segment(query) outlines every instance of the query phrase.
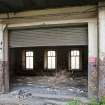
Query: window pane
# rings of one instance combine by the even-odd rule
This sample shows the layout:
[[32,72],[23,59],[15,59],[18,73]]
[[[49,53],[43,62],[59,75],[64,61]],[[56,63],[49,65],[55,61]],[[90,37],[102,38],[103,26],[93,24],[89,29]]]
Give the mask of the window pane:
[[78,50],[75,50],[71,51],[71,69],[80,69],[80,51]]
[[51,64],[51,57],[48,57],[48,69],[51,69],[52,65]]
[[55,56],[55,51],[48,51],[48,56]]
[[26,56],[29,56],[29,52],[26,52]]
[[57,52],[53,51],[48,51],[48,69],[55,69],[55,63],[56,55],[55,57],[56,54],[55,53]]
[[52,68],[55,69],[55,57],[52,57]]
[[79,69],[79,57],[76,57],[76,69]]
[[30,62],[29,60],[30,64],[30,67],[28,68],[33,69],[33,57],[30,57]]
[[27,51],[26,54],[26,69],[33,69],[33,51]]
[[30,66],[30,64],[29,57],[26,57],[26,68],[29,68]]
[[51,56],[53,56],[53,51],[49,51],[51,52]]
[[30,56],[33,56],[33,52],[30,52]]
[[51,56],[51,51],[48,51],[48,56]]
[[52,56],[55,56],[55,51],[51,52],[53,53]]
[[75,57],[71,57],[71,69],[75,69]]
[[77,55],[77,51],[75,49],[74,51],[74,55],[76,56]]
[[79,51],[77,51],[77,55],[79,55]]
[[71,51],[71,56],[75,55],[72,53],[75,51]]

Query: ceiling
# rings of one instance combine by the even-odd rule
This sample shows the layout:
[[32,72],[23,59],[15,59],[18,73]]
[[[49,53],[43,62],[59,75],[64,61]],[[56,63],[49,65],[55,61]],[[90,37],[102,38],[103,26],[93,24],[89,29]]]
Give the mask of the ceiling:
[[49,8],[64,7],[68,6],[81,5],[92,5],[97,3],[97,0],[0,0],[0,13],[1,13],[16,12],[28,10],[41,9]]

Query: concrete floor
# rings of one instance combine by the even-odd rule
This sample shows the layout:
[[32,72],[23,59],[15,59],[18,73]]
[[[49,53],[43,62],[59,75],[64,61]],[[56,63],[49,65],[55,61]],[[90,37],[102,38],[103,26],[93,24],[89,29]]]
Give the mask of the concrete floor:
[[14,80],[11,86],[12,87],[10,92],[7,94],[0,95],[0,105],[2,104],[5,105],[23,105],[23,104],[26,105],[66,105],[69,100],[74,99],[74,97],[76,98],[80,97],[79,98],[84,101],[86,100],[87,92],[87,79],[84,77],[77,78],[73,79],[72,78],[60,77],[60,78],[53,76],[55,77],[48,76],[50,77],[46,76],[26,77],[20,76],[22,77],[16,77],[15,82]]
[[13,89],[25,86],[28,87],[30,86],[31,87],[37,88],[36,89],[38,93],[39,89],[41,93],[42,90],[42,93],[46,91],[46,93],[50,94],[47,92],[51,91],[49,92],[53,94],[53,92],[56,94],[60,93],[59,92],[63,94],[65,93],[66,94],[65,92],[67,92],[67,94],[75,93],[75,96],[86,96],[87,94],[87,80],[85,77],[73,78],[75,79],[71,78],[70,78],[63,76],[58,77],[56,76],[43,76],[27,77],[22,76],[20,77],[16,77],[15,81],[13,81],[12,88]]

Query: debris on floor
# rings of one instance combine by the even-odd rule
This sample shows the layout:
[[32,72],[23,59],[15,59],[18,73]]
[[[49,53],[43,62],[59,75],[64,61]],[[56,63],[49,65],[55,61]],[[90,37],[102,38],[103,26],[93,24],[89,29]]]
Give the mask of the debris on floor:
[[[24,76],[16,77],[16,80],[12,83],[11,87],[11,91],[7,94],[4,94],[0,95],[0,104],[3,103],[3,105],[8,105],[7,103],[11,103],[10,105],[66,105],[66,104],[69,100],[74,98],[75,97],[79,97],[83,99],[83,102],[87,96],[87,79],[83,77],[76,78],[72,79],[73,78],[68,78],[65,76],[61,76],[60,78],[58,74],[56,77],[52,76],[46,76],[26,77]],[[14,103],[16,104],[13,104]]]

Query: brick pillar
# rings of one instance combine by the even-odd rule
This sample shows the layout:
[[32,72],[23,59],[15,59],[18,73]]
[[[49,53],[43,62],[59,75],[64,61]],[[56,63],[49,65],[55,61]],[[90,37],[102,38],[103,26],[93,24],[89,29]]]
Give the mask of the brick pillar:
[[6,25],[4,25],[0,24],[0,93],[3,93],[9,90],[9,80],[8,65],[8,35],[6,29],[5,31],[6,27],[5,29]]
[[97,20],[95,19],[91,21],[88,23],[88,97],[90,98],[92,98],[95,97],[93,98],[97,97]]
[[99,35],[99,96],[105,96],[105,1],[101,2],[99,2],[98,13],[98,21],[99,29],[98,27]]

